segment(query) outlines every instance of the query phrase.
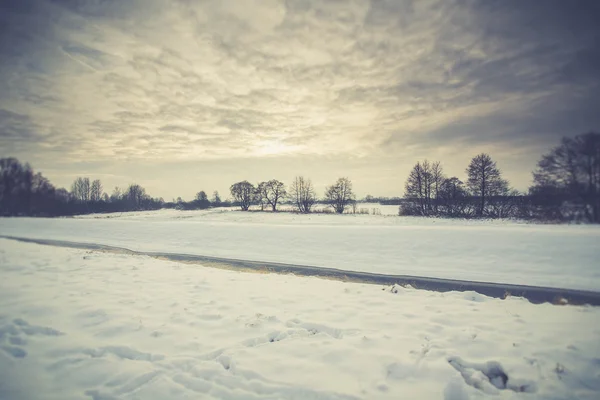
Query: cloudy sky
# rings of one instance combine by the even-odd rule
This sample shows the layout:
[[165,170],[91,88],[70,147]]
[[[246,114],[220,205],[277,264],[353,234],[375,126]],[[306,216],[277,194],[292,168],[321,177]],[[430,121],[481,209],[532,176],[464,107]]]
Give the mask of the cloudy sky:
[[359,195],[402,195],[404,181],[411,166],[420,159],[440,160],[448,174],[462,178],[470,158],[482,151],[490,153],[516,189],[527,189],[536,160],[563,137],[600,129],[600,1],[532,0],[414,0],[331,1],[279,0],[0,0],[0,157],[13,156],[30,163],[59,186],[68,186],[77,175],[102,179],[106,191],[135,182],[142,184],[152,196],[192,198],[198,190],[228,192],[229,184],[246,179],[253,182],[276,178],[288,183],[296,174],[310,177],[320,191],[339,176],[349,176]]

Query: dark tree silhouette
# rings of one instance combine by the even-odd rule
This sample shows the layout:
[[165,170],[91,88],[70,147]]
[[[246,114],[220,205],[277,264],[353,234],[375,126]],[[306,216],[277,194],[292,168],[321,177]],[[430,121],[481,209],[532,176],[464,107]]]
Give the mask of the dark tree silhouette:
[[339,178],[336,183],[326,188],[325,197],[326,201],[331,205],[336,213],[342,214],[347,206],[352,202],[356,200],[352,189],[352,185],[351,181],[347,178]]
[[488,154],[482,153],[473,158],[466,170],[468,177],[467,185],[472,195],[478,197],[479,203],[476,212],[477,216],[482,217],[485,213],[487,204],[490,198],[494,196],[503,196],[509,193],[508,182],[501,177],[501,173],[496,164]]
[[563,138],[560,144],[542,157],[533,173],[534,185],[531,189],[533,195],[545,200],[543,204],[549,207],[554,204],[559,210],[564,202],[568,202],[578,207],[589,222],[600,223],[600,133],[589,132],[572,138]]
[[124,197],[126,198],[129,210],[140,210],[144,209],[146,201],[147,203],[150,198],[146,193],[144,188],[138,184],[131,184],[126,191]]
[[71,193],[75,200],[82,203],[86,203],[90,201],[91,195],[91,187],[90,182],[88,178],[77,177],[71,187]]
[[271,180],[267,182],[261,182],[258,186],[258,196],[260,196],[261,205],[265,203],[270,205],[272,207],[272,211],[276,212],[277,205],[279,201],[287,195],[286,189],[284,184],[277,180]]
[[451,217],[459,217],[464,216],[468,205],[467,200],[468,194],[462,182],[456,177],[444,179],[440,187],[440,190],[438,194],[440,211],[444,215]]
[[196,208],[205,209],[210,207],[210,202],[205,191],[199,191],[196,195],[194,202],[194,208]]
[[123,192],[120,187],[116,186],[113,190],[113,192],[110,197],[110,201],[112,202],[116,202],[121,200],[123,197]]
[[70,196],[65,189],[57,189],[40,173],[34,173],[29,164],[22,164],[15,158],[0,159],[0,215],[8,215],[17,216],[21,215],[44,216],[67,215],[77,210],[69,209]]
[[215,205],[213,206],[217,206],[217,207],[221,205],[222,201],[218,191],[214,191],[213,193],[212,202]]
[[442,168],[440,162],[435,162],[431,164],[426,160],[416,164],[410,172],[405,185],[405,198],[408,202],[403,205],[403,210],[405,214],[416,214],[425,216],[437,213],[437,198],[444,178]]
[[91,183],[90,190],[90,201],[94,202],[98,202],[102,200],[103,190],[103,188],[100,180],[96,179]]
[[29,164],[22,164],[15,158],[4,158],[0,160],[0,209],[3,215],[27,215],[29,212],[31,197],[33,178],[33,172]]
[[313,187],[311,180],[298,175],[294,180],[290,188],[290,198],[295,205],[299,212],[304,213],[310,213],[312,207],[316,201],[316,193]]
[[21,215],[46,216],[73,215],[94,212],[111,212],[144,209],[157,209],[162,207],[164,202],[160,199],[151,199],[140,185],[131,185],[124,194],[118,187],[111,197],[102,192],[102,186],[99,180],[95,180],[90,186],[89,178],[77,178],[72,184],[72,194],[62,188],[57,189],[40,173],[34,173],[29,164],[22,164],[15,158],[0,159],[0,215],[8,215],[17,216]]
[[267,194],[266,182],[260,182],[256,187],[254,195],[254,201],[258,203],[261,207],[261,211],[264,211],[265,205],[268,203],[266,198]]
[[200,191],[196,194],[196,198],[195,198],[197,201],[206,202],[208,201],[208,199],[207,195],[205,191]]
[[230,187],[230,191],[232,195],[235,200],[240,206],[242,211],[247,211],[252,203],[255,197],[256,189],[252,184],[247,181],[243,181],[234,184]]

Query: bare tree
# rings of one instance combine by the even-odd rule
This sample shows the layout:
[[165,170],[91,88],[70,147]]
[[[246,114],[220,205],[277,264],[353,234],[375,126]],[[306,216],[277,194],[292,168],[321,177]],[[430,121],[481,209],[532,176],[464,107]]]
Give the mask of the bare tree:
[[400,213],[407,215],[427,215],[428,205],[428,194],[427,185],[429,171],[427,171],[419,161],[413,167],[410,173],[405,184],[405,188],[404,197],[406,202],[400,206]]
[[311,180],[305,178],[301,176],[297,176],[294,180],[290,188],[290,197],[292,201],[293,201],[299,212],[304,213],[310,213],[312,207],[316,201],[316,194],[313,187]]
[[252,184],[247,181],[244,181],[233,184],[230,188],[230,191],[232,195],[236,202],[238,202],[242,210],[243,211],[247,211],[249,208],[255,197],[256,189]]
[[351,181],[347,178],[339,178],[336,183],[332,185],[327,188],[325,194],[325,198],[327,201],[333,208],[335,212],[341,214],[349,204],[355,200],[355,197],[352,189],[352,185]]
[[113,190],[113,192],[110,197],[110,201],[112,202],[116,202],[120,201],[123,197],[123,192],[120,187],[116,186]]
[[507,195],[509,191],[508,182],[501,177],[501,173],[496,164],[488,154],[483,153],[474,157],[466,170],[468,177],[467,185],[472,195],[477,196],[479,201],[476,213],[480,218],[485,214],[486,208],[486,204],[491,196]]
[[91,197],[91,188],[89,178],[78,177],[73,183],[71,188],[71,192],[73,196],[76,200],[80,202],[85,203],[89,202]]
[[431,167],[432,185],[432,193],[431,197],[432,201],[432,207],[435,214],[439,213],[438,212],[439,194],[443,183],[445,178],[441,164],[439,161],[433,163]]
[[129,203],[131,209],[135,210],[139,210],[144,208],[144,202],[150,198],[146,193],[145,189],[138,184],[131,184],[125,192],[125,196]]
[[71,185],[71,189],[70,192],[72,197],[77,201],[82,201],[81,197],[80,180],[82,178],[76,178]]
[[214,191],[213,193],[212,202],[215,206],[219,206],[220,205],[222,201],[218,191]]
[[277,205],[279,201],[287,195],[287,192],[283,183],[277,180],[271,180],[267,182],[261,182],[258,186],[258,195],[262,206],[264,203],[268,204],[272,207],[272,211],[276,212]]
[[443,171],[440,162],[435,162],[431,164],[426,159],[422,162],[417,162],[409,174],[405,187],[405,196],[406,202],[403,206],[404,212],[408,214],[428,215],[437,213],[437,200],[444,178]]
[[91,197],[91,187],[89,178],[85,177],[87,178],[83,178],[81,185],[81,190],[82,198],[84,202],[89,202]]
[[443,214],[450,217],[457,217],[465,215],[468,204],[467,197],[468,199],[468,194],[462,182],[456,177],[453,177],[446,179],[442,182],[438,195],[440,211]]
[[[600,133],[589,132],[572,138],[563,138],[560,145],[554,148],[539,161],[536,169],[533,174],[534,178],[534,185],[531,190],[535,194],[548,198],[554,197],[561,203],[565,201],[575,205],[581,209],[586,219],[591,222],[600,223]],[[547,203],[549,199],[545,199]]]
[[90,200],[93,202],[97,202],[101,200],[102,200],[102,198],[103,188],[100,180],[97,179],[92,182],[90,190]]
[[28,214],[30,210],[34,172],[28,163],[22,164],[15,158],[4,158],[0,159],[0,213],[4,215],[15,215]]
[[267,198],[266,200],[267,192],[267,182],[260,182],[257,186],[254,194],[254,198],[255,202],[258,202],[261,208],[261,211],[264,211],[264,208],[267,203]]

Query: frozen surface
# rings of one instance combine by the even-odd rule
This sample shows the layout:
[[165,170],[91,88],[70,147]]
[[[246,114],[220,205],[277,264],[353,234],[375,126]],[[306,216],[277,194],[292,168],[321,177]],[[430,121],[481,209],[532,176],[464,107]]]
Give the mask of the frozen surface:
[[419,399],[459,400],[492,398],[511,399],[600,399],[600,308],[567,306],[533,305],[517,297],[501,301],[472,293],[439,293],[280,275],[243,273],[141,257],[43,246],[0,239],[0,398],[13,400],[48,399]]
[[125,247],[133,250],[193,254],[218,257],[329,267],[349,270],[492,282],[535,285],[600,291],[600,226],[541,225],[504,221],[470,221],[401,217],[389,215],[343,215],[243,212],[226,209],[215,209],[206,211],[182,211],[172,210],[94,215],[77,218],[39,219],[29,218],[0,218],[0,235],[94,243]]

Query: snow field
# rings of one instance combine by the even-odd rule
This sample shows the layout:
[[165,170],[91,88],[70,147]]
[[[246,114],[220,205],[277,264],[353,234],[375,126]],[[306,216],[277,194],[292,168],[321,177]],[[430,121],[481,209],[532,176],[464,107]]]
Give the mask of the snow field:
[[134,256],[35,245],[0,239],[0,398],[15,399],[311,399],[388,399],[407,398],[456,400],[489,398],[490,394],[505,399],[597,399],[600,395],[600,309],[591,307],[533,305],[519,298],[493,299],[471,292],[440,293],[282,275],[238,272]]
[[243,212],[226,209],[212,209],[201,211],[162,210],[149,212],[121,213],[87,216],[80,218],[0,218],[0,235],[113,245],[139,251],[192,254],[234,259],[327,267],[345,270],[489,282],[506,283],[600,291],[600,226],[554,225],[539,225],[505,221],[475,221],[417,218],[379,215],[341,215]]

